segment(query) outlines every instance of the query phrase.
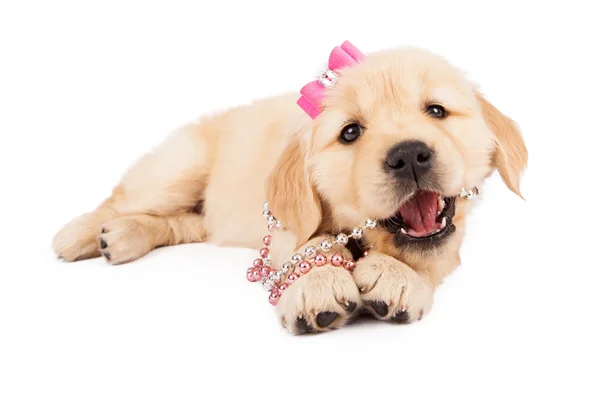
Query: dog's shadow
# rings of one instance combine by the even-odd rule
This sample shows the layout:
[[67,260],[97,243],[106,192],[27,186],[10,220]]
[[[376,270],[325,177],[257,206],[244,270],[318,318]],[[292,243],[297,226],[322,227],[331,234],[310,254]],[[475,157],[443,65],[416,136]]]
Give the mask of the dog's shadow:
[[379,324],[383,321],[380,321],[374,317],[370,315],[367,311],[362,311],[360,314],[350,320],[346,326],[347,327],[359,327],[371,325],[375,324]]

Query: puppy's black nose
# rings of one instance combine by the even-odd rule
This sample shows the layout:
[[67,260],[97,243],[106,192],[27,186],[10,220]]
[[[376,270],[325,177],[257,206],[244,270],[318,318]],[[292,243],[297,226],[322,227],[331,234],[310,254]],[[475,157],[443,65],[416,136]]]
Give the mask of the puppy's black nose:
[[412,180],[419,183],[420,178],[426,174],[431,169],[432,153],[431,149],[424,143],[419,141],[407,141],[394,146],[388,153],[386,161],[387,167],[393,172],[396,177]]

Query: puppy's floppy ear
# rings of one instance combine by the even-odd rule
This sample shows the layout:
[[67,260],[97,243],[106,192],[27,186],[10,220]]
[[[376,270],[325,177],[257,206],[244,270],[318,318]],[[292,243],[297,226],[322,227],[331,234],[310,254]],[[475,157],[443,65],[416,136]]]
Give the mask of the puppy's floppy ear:
[[311,181],[306,165],[306,146],[296,134],[292,137],[284,150],[280,155],[277,163],[268,178],[266,186],[267,200],[273,213],[281,222],[283,226],[296,234],[297,238],[297,246],[304,244],[316,231],[321,223],[322,213],[321,202]]
[[492,160],[494,165],[499,172],[501,177],[508,188],[523,199],[520,190],[520,177],[526,167],[528,159],[528,152],[522,137],[516,125],[512,120],[505,116],[491,104],[479,93],[476,94],[480,104],[482,113],[488,126],[496,136],[496,145]]

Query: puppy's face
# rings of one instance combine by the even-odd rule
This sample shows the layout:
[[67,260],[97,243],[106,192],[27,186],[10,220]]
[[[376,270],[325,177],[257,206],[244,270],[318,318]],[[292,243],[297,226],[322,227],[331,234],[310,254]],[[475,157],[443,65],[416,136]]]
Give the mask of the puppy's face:
[[315,121],[306,151],[305,168],[309,180],[322,204],[316,208],[326,210],[331,228],[336,231],[361,225],[367,217],[380,220],[379,235],[388,235],[384,239],[400,249],[417,250],[441,247],[455,231],[453,218],[463,203],[455,199],[461,189],[476,186],[497,166],[510,189],[518,193],[518,178],[526,160],[526,151],[519,133],[511,122],[477,94],[473,85],[444,60],[424,51],[407,49],[369,55],[362,64],[342,71],[342,76],[324,101],[324,109]]

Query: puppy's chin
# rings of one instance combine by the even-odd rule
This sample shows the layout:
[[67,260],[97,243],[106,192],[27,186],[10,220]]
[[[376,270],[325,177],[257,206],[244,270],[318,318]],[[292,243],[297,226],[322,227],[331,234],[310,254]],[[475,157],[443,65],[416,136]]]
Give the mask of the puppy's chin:
[[395,246],[412,250],[431,250],[442,246],[446,241],[456,230],[452,220],[455,214],[455,205],[456,197],[445,197],[439,192],[423,190],[417,190],[409,199],[405,201],[393,215],[380,221],[380,225],[387,231],[394,234]]

